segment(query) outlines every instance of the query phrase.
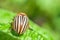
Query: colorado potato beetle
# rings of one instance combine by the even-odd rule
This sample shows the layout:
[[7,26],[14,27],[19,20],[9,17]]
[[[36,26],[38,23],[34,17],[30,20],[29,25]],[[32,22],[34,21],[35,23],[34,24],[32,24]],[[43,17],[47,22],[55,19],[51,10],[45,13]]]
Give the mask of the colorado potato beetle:
[[19,15],[18,13],[14,19],[13,23],[11,24],[13,25],[12,28],[12,29],[18,33],[19,34],[20,34],[24,33],[29,26],[29,20],[26,14],[24,13],[19,13]]

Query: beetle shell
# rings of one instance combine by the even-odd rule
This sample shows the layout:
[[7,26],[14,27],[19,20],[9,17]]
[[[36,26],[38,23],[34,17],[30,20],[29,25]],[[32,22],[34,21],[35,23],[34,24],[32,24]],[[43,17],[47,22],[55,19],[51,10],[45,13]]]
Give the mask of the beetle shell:
[[24,33],[29,26],[29,21],[27,15],[24,13],[21,13],[17,14],[17,15],[14,19],[12,29],[18,33],[19,34],[20,34]]

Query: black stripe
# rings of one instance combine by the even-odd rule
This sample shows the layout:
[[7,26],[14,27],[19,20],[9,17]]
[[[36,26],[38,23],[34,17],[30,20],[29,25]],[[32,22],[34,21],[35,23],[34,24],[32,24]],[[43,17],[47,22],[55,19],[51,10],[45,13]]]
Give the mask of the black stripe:
[[16,17],[14,20],[14,29],[16,29]]
[[18,33],[18,31],[19,23],[18,25],[19,21],[19,15],[17,18],[17,26],[16,30]]
[[17,17],[15,17],[14,24],[14,30],[17,31],[16,25],[17,27],[16,23],[17,25]]
[[[21,27],[21,16],[18,18],[20,18],[19,22],[20,20],[20,29]],[[19,32],[20,34],[20,30],[19,28]]]

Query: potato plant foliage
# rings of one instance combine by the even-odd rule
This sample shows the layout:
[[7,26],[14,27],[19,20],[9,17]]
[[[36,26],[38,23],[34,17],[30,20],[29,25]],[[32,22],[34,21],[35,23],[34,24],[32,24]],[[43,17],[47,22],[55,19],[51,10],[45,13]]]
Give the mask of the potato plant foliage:
[[0,9],[0,40],[53,40],[53,38],[48,31],[40,27],[32,21],[30,19],[29,24],[29,25],[31,29],[27,29],[25,33],[20,35],[19,35],[15,32],[12,30],[11,32],[11,21],[12,23],[14,16],[15,18],[16,13],[2,9]]

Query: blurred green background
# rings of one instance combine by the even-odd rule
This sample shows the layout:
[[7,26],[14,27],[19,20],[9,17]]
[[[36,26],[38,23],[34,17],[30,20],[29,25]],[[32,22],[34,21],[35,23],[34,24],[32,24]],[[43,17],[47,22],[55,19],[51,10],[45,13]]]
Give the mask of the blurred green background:
[[[16,13],[23,12],[27,14],[30,20],[31,20],[37,24],[41,27],[46,29],[49,30],[50,30],[50,31],[53,35],[51,36],[56,36],[54,37],[58,40],[60,40],[60,0],[0,0],[0,8],[3,9],[11,11]],[[0,12],[0,14],[1,14],[1,13]]]

